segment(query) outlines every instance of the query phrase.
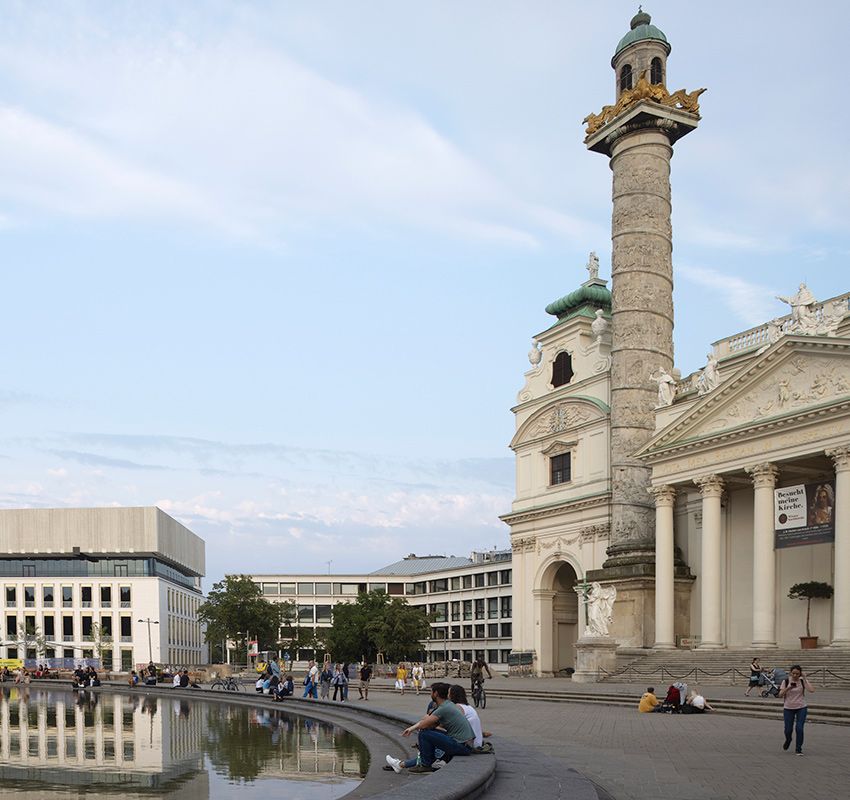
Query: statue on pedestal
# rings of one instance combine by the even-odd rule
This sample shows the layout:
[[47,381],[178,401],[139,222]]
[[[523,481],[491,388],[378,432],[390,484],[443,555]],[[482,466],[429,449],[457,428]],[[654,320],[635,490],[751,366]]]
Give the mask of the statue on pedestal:
[[720,382],[720,374],[717,359],[712,352],[707,355],[707,364],[700,373],[697,379],[697,383],[698,395],[702,396],[708,393],[717,387]]
[[600,268],[598,256],[595,251],[591,251],[589,255],[589,259],[586,266],[589,276],[589,280],[598,280],[599,276],[599,268]]
[[610,586],[604,587],[598,582],[593,582],[585,597],[587,613],[586,635],[594,637],[604,637],[609,635],[609,625],[613,619],[613,607],[617,593],[616,587]]

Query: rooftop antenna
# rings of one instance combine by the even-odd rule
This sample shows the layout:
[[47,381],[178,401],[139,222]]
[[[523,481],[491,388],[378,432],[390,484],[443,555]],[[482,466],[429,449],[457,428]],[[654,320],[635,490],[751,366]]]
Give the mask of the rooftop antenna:
[[327,565],[327,574],[330,575],[331,573],[331,566],[333,562],[332,560],[329,560],[325,562]]

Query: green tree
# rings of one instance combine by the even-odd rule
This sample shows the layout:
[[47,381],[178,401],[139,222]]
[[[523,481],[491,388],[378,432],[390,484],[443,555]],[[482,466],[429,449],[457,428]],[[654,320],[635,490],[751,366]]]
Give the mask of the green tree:
[[212,643],[217,643],[223,640],[234,640],[240,652],[246,652],[248,635],[258,640],[260,650],[277,648],[280,626],[292,623],[294,608],[291,603],[274,603],[264,599],[259,585],[245,575],[228,576],[213,585],[206,600],[198,609],[198,618],[206,624],[206,641]]
[[811,638],[810,627],[810,611],[812,599],[830,599],[833,595],[833,589],[829,584],[816,581],[794,584],[789,590],[788,597],[791,599],[807,599],[806,636]]
[[[92,632],[94,643],[94,650],[97,657],[100,660],[102,669],[110,669],[114,666],[113,661],[113,640],[112,636],[104,631],[101,624],[94,622],[92,625]],[[109,662],[107,665],[107,658]]]
[[354,661],[364,658],[369,661],[375,661],[378,653],[382,652],[390,660],[404,659],[421,650],[420,641],[428,636],[430,629],[428,616],[420,609],[409,606],[403,598],[391,598],[382,591],[359,593],[356,603],[350,604],[340,604],[334,607],[334,624],[325,637],[326,646],[336,661]]

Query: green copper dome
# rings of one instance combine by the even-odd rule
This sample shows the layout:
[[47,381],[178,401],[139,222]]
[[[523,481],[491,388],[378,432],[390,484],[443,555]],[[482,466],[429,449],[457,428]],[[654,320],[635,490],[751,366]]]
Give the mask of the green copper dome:
[[603,309],[610,312],[612,299],[611,293],[605,286],[597,284],[586,284],[563,297],[547,305],[545,309],[546,313],[556,316],[561,320],[572,315],[581,308],[587,306]]
[[651,18],[649,14],[640,10],[631,20],[631,30],[620,40],[615,51],[615,57],[624,49],[633,43],[644,40],[656,40],[664,43],[669,54],[671,48],[664,33],[658,28],[651,24]]

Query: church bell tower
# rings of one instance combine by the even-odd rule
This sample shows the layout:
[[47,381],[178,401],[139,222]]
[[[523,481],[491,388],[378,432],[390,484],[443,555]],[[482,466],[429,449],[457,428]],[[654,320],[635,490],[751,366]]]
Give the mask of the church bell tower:
[[[667,59],[672,49],[663,32],[651,23],[650,15],[640,10],[631,21],[631,28],[618,44],[611,63],[615,73],[615,99],[597,114],[588,114],[585,143],[589,150],[608,156],[613,175],[612,258],[611,436],[611,540],[603,568],[589,573],[587,579],[618,584],[622,599],[633,592],[636,612],[647,622],[639,628],[650,626],[654,569],[654,507],[650,493],[650,469],[633,456],[653,436],[658,387],[651,376],[661,370],[673,373],[673,287],[670,168],[674,143],[696,128],[700,119],[698,97],[705,90],[668,92],[667,85]],[[652,631],[635,631],[630,643],[637,646],[652,644]]]

